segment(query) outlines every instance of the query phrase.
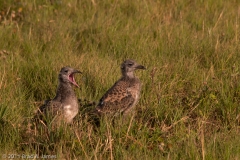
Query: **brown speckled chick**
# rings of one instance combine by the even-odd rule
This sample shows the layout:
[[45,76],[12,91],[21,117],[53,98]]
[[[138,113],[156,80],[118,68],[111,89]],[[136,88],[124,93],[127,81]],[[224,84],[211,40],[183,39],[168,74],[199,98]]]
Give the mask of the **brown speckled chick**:
[[75,69],[68,67],[63,67],[60,72],[59,75],[58,79],[59,81],[57,90],[55,98],[49,101],[46,101],[44,105],[40,107],[38,113],[38,117],[49,116],[53,117],[57,116],[61,119],[62,119],[67,123],[71,123],[74,117],[77,115],[78,111],[78,101],[76,96],[72,87],[72,85],[79,87],[74,78],[74,74],[77,73],[81,73],[81,72]]
[[141,85],[141,84],[140,80],[136,77],[135,78],[134,71],[137,69],[147,69],[143,66],[138,64],[133,60],[127,60],[122,63],[121,67],[122,77],[108,90],[100,100],[98,106],[97,104],[96,110],[97,112],[100,116],[104,114],[111,115],[116,115],[121,114],[125,115],[129,113],[134,107],[137,103],[140,97]]

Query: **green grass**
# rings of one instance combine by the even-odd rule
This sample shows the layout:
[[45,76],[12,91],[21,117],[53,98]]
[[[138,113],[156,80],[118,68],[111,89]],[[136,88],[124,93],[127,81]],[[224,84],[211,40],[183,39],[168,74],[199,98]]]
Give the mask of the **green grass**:
[[[58,159],[190,159],[223,159],[236,160],[240,159],[240,106],[240,30],[239,25],[240,21],[239,0],[223,1],[208,0],[202,1],[181,0],[171,1],[130,1],[126,0],[116,1],[107,0],[103,1],[89,0],[44,0],[38,1],[16,0],[6,1],[0,0],[0,143],[0,155],[8,154],[25,155],[56,155]],[[84,115],[84,109],[79,113],[74,124],[70,126],[62,126],[54,130],[44,130],[37,132],[29,131],[28,121],[33,117],[35,112],[45,99],[54,97],[57,85],[57,78],[59,70],[64,66],[70,66],[80,70],[85,74],[76,76],[76,80],[82,88],[76,88],[76,93],[79,98],[97,102],[105,92],[120,76],[120,63],[127,58],[133,59],[147,67],[147,71],[140,71],[136,73],[143,83],[142,96],[136,107],[136,116],[124,123],[118,121],[113,125],[107,120],[103,120],[100,128],[95,129]]]

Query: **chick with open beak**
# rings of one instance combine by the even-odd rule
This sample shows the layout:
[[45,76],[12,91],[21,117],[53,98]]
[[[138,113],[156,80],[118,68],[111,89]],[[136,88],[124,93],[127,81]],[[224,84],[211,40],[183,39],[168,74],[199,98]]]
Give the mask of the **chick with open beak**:
[[57,116],[58,118],[55,119],[61,119],[65,121],[67,123],[71,123],[73,119],[77,114],[79,109],[78,102],[77,98],[72,87],[72,85],[79,87],[79,86],[76,82],[74,76],[77,73],[81,73],[81,72],[73,68],[69,67],[63,67],[60,71],[58,78],[59,80],[55,98],[49,101],[39,108],[38,115],[42,115],[40,117],[46,116],[53,118]]
[[62,83],[60,82],[66,83],[68,82],[78,87],[80,86],[76,83],[74,76],[76,73],[83,73],[78,70],[74,69],[70,67],[63,67],[60,72],[59,75],[59,82]]

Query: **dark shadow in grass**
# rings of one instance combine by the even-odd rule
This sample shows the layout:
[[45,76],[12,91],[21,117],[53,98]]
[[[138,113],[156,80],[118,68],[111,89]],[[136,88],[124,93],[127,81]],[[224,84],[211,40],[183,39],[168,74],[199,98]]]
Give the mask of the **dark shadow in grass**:
[[78,124],[80,120],[81,121],[85,121],[94,127],[95,132],[97,127],[98,128],[100,125],[100,119],[98,115],[96,114],[95,110],[96,102],[87,100],[86,99],[82,100],[83,99],[78,99],[79,105],[79,111],[78,115],[74,118],[75,122],[76,120]]

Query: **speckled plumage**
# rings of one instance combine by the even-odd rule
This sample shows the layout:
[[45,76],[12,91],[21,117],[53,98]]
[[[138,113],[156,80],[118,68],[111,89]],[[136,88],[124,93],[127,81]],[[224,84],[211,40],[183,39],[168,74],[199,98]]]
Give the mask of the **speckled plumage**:
[[129,113],[134,107],[140,98],[141,84],[140,80],[136,77],[135,78],[134,71],[137,69],[145,69],[145,67],[136,63],[134,60],[127,60],[123,62],[121,66],[122,76],[103,96],[100,100],[98,106],[97,104],[96,110],[99,115],[105,114],[116,115],[121,114],[125,115]]
[[66,123],[71,123],[73,119],[77,114],[78,112],[78,101],[76,96],[72,87],[72,85],[79,87],[75,81],[74,76],[75,73],[81,73],[81,72],[75,69],[68,67],[63,67],[60,72],[58,77],[59,81],[59,82],[55,98],[51,100],[45,101],[45,104],[39,108],[38,115],[39,116],[40,114],[40,117],[45,116],[49,117],[49,116],[53,117],[57,116],[59,119],[63,119]]

